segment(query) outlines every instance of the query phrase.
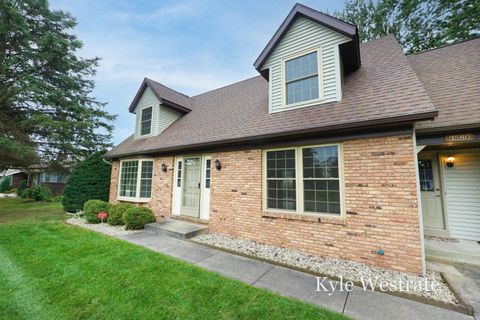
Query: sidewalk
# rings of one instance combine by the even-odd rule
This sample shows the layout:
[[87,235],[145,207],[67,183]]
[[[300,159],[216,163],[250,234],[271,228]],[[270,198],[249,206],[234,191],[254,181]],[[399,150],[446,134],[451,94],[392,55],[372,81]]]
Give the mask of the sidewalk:
[[315,276],[252,259],[228,253],[176,238],[145,232],[140,232],[119,237],[125,240],[164,254],[175,257],[203,268],[243,282],[256,287],[272,291],[284,296],[290,297],[344,314],[355,319],[381,320],[410,319],[443,320],[456,319],[461,320],[465,319],[473,320],[473,317],[437,307],[381,293],[368,291],[364,292],[361,288],[355,287],[352,292],[337,291],[330,295],[326,292],[316,292],[317,281]]

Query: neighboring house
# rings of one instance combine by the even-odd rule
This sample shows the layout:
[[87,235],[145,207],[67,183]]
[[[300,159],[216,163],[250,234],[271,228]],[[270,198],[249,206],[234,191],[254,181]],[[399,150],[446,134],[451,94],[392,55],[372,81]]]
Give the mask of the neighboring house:
[[31,187],[33,185],[44,185],[51,191],[52,195],[59,195],[63,194],[64,189],[68,175],[69,174],[56,171],[52,170],[45,166],[32,166],[28,170],[20,169],[9,169],[1,173],[0,174],[0,179],[6,176],[11,176],[12,180],[12,188],[18,188],[19,184],[23,180],[27,181],[27,187]]
[[26,180],[28,176],[29,175],[25,172],[21,170],[17,169],[9,169],[2,172],[0,172],[0,180],[1,180],[6,177],[10,177],[11,179],[11,187],[14,188],[18,188],[19,185],[22,180]]
[[129,108],[136,116],[135,133],[104,156],[113,160],[110,194],[110,201],[142,203],[152,208],[157,217],[185,218],[208,223],[210,231],[278,246],[302,250],[313,255],[340,258],[411,273],[422,273],[425,267],[423,240],[425,234],[480,240],[480,38],[406,57],[393,35],[360,44],[356,27],[297,3],[254,63],[259,76],[192,97],[186,96],[149,79],[145,79]]
[[64,173],[56,171],[52,171],[47,168],[38,167],[29,171],[28,183],[27,184],[29,187],[33,185],[43,185],[47,187],[54,196],[63,194],[63,190],[64,190],[68,175]]

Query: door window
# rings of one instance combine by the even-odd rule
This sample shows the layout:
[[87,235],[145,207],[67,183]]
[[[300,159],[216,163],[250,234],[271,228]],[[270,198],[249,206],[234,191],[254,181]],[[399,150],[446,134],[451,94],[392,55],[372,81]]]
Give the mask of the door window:
[[418,161],[419,175],[420,185],[421,191],[434,191],[434,182],[433,178],[432,161],[431,159],[419,159]]

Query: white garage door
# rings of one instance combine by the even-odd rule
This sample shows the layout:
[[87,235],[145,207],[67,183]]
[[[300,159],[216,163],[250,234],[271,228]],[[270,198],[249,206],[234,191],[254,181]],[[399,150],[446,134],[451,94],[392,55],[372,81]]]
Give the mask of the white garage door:
[[480,150],[472,150],[454,151],[450,153],[455,156],[455,165],[451,168],[444,167],[444,175],[450,236],[463,239],[480,240]]

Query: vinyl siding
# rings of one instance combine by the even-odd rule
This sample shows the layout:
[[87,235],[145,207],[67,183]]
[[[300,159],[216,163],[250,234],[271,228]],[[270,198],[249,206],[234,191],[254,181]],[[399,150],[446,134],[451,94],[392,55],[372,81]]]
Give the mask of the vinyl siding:
[[160,105],[160,110],[158,124],[158,133],[162,132],[164,130],[179,118],[182,114],[179,112],[163,105]]
[[321,71],[320,86],[323,84],[323,95],[321,91],[323,99],[320,103],[324,103],[341,100],[341,89],[337,78],[341,74],[337,69],[341,68],[336,47],[341,44],[352,40],[317,23],[300,16],[292,25],[270,56],[264,66],[265,69],[271,68],[271,92],[270,111],[275,112],[285,110],[292,107],[286,107],[284,101],[284,94],[283,77],[282,72],[284,59],[296,54],[312,49],[321,48],[320,56],[321,60],[320,73]]
[[448,219],[450,236],[458,238],[480,241],[480,150],[470,150],[468,151],[459,151],[452,152],[456,159],[455,164],[453,168],[444,168],[444,176],[446,192],[447,208]]
[[[136,116],[135,133],[135,139],[154,136],[160,133],[164,130],[182,115],[180,113],[165,106],[161,106],[159,101],[151,89],[147,87],[144,92],[135,109]],[[153,107],[152,114],[152,127],[151,134],[142,136],[140,135],[141,121],[141,111],[149,107]]]

